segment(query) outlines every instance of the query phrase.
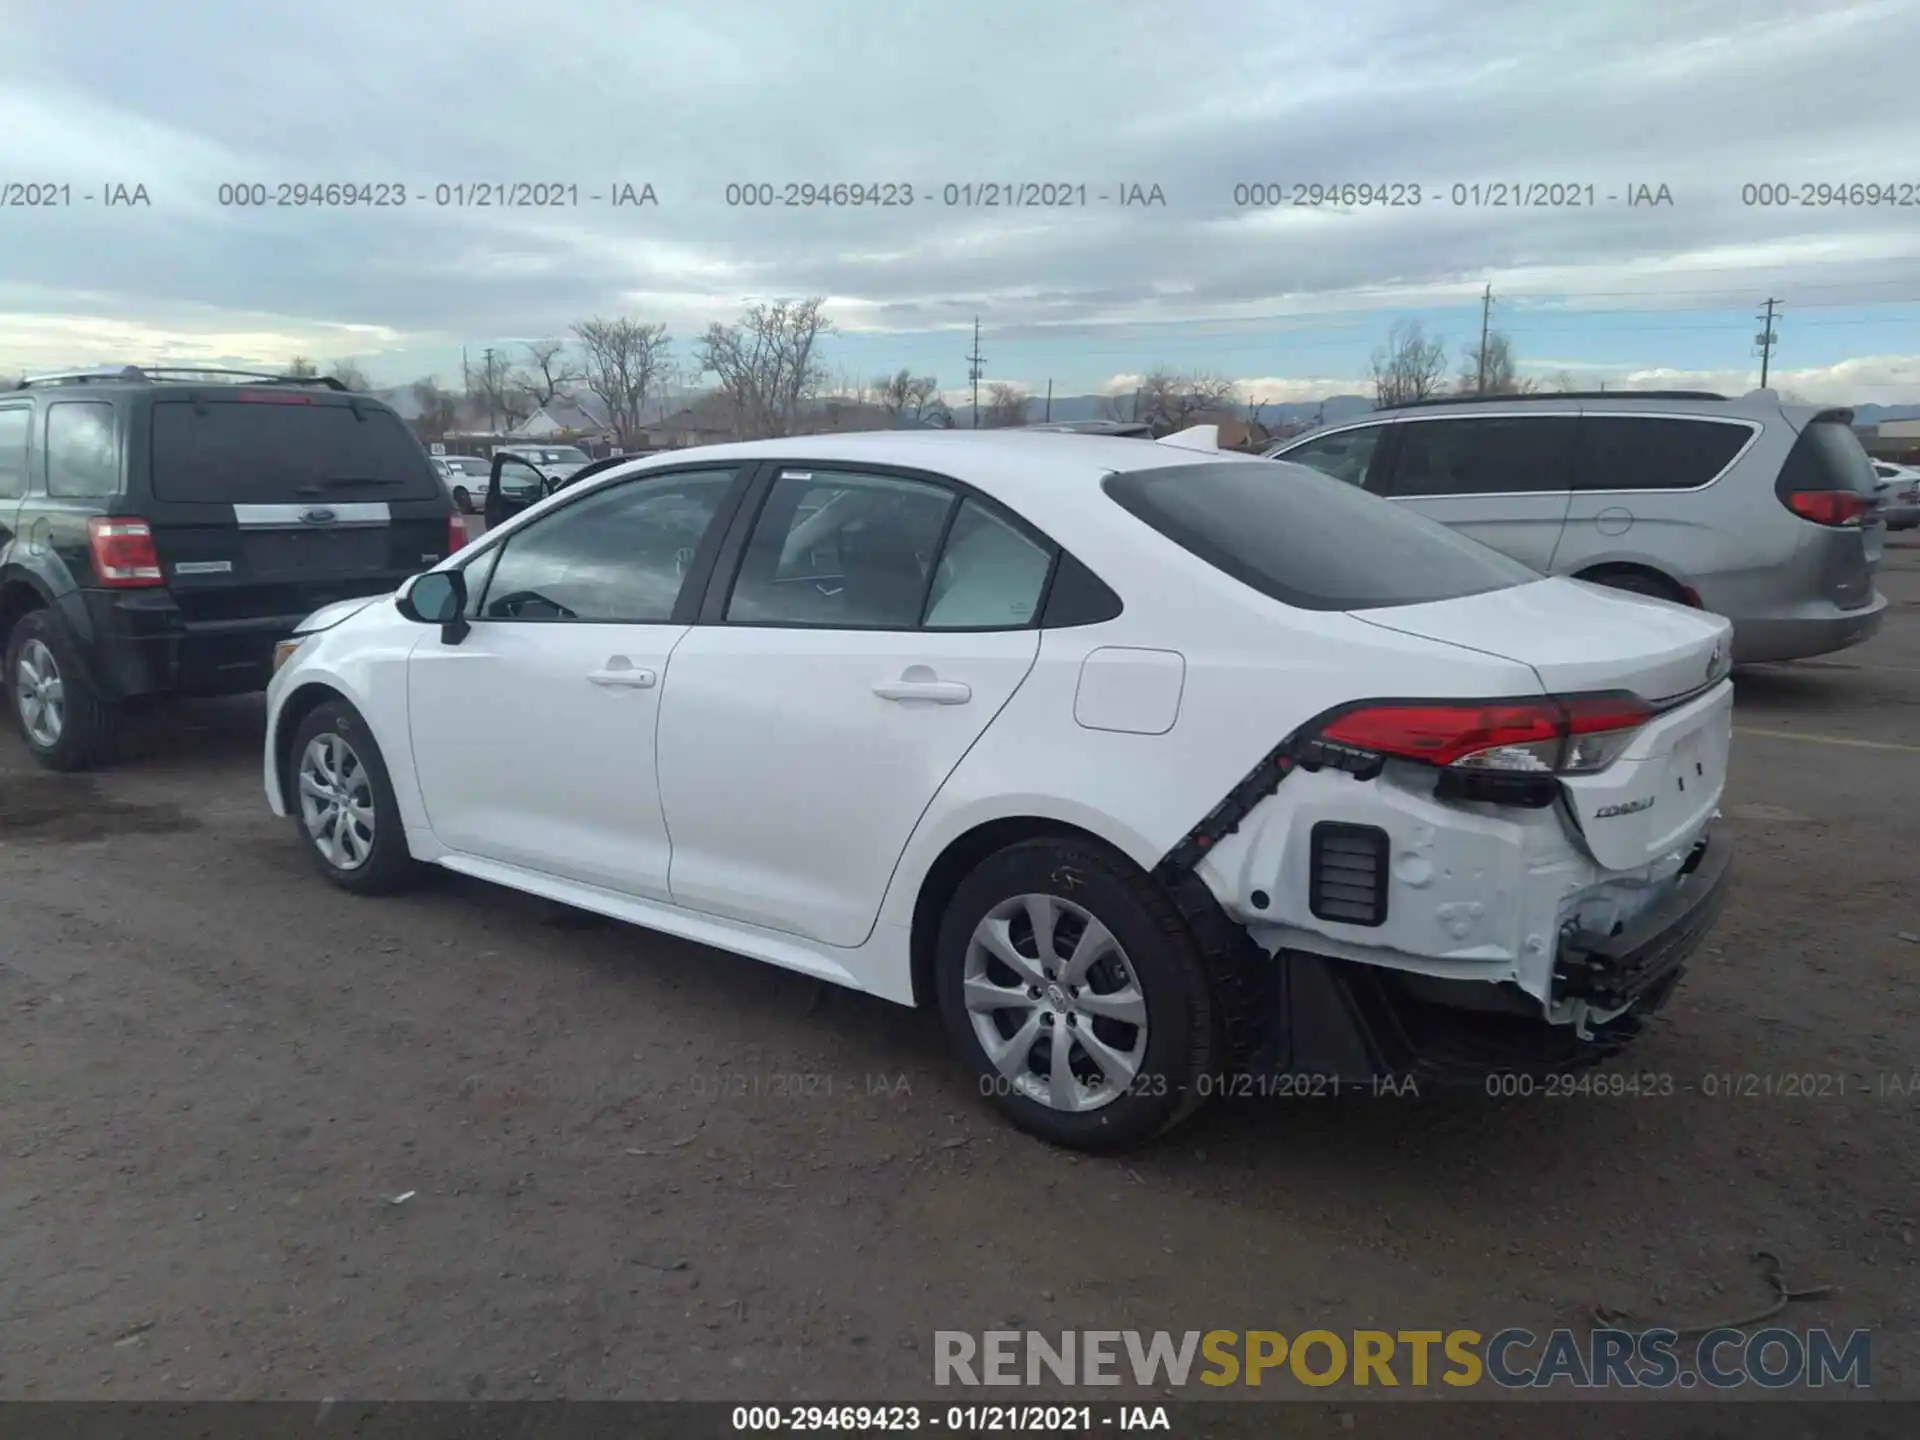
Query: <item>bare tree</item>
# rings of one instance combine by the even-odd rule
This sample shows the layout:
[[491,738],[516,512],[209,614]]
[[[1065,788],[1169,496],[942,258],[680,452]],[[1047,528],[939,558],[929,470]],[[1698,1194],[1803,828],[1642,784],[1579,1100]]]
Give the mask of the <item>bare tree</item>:
[[939,393],[936,376],[916,376],[904,367],[893,375],[878,377],[872,382],[871,389],[877,402],[893,421],[908,420],[916,422],[940,424],[940,415],[947,414],[947,423],[951,424],[951,415]]
[[348,360],[340,360],[333,363],[328,370],[329,377],[336,380],[352,392],[367,392],[373,388],[370,378],[355,362]]
[[1207,372],[1181,374],[1164,367],[1157,367],[1142,378],[1138,391],[1138,419],[1151,425],[1158,431],[1171,433],[1187,427],[1195,416],[1236,405],[1236,390],[1232,381]]
[[1544,392],[1559,393],[1577,392],[1582,388],[1581,384],[1572,373],[1564,369],[1559,369],[1546,379],[1541,388]]
[[1377,408],[1386,408],[1429,398],[1440,392],[1446,367],[1445,342],[1439,338],[1428,339],[1419,321],[1397,321],[1390,327],[1387,345],[1373,353],[1371,364]]
[[992,382],[989,386],[989,398],[981,413],[982,428],[1003,428],[1024,425],[1027,420],[1028,395],[1023,388],[1008,382]]
[[832,332],[832,322],[822,314],[823,296],[802,300],[753,305],[735,325],[712,324],[697,346],[701,372],[719,376],[721,393],[732,406],[740,432],[751,439],[792,434],[805,402],[819,390],[826,376],[815,350],[821,337]]
[[1463,353],[1456,389],[1458,394],[1497,396],[1534,392],[1535,382],[1518,376],[1515,356],[1510,338],[1500,331],[1490,331],[1486,334],[1484,365],[1479,343],[1470,344]]
[[464,378],[465,391],[470,409],[486,415],[489,429],[495,432],[509,430],[530,414],[532,409],[531,396],[524,388],[511,362],[503,352],[489,348],[483,352],[480,361],[467,366]]
[[420,413],[415,425],[424,437],[438,438],[445,436],[456,424],[458,409],[457,399],[438,384],[436,377],[428,376],[414,382],[410,387],[411,395]]
[[518,384],[531,395],[536,405],[544,407],[570,386],[579,383],[583,377],[568,356],[565,341],[545,340],[523,344],[529,360],[518,376]]
[[285,373],[290,376],[300,378],[311,378],[318,375],[318,369],[314,362],[307,357],[295,355],[287,365]]
[[570,327],[585,355],[580,374],[585,386],[606,405],[610,423],[624,446],[632,441],[644,426],[644,411],[649,398],[658,389],[670,365],[671,342],[664,323],[647,323],[624,317],[605,319],[595,317]]

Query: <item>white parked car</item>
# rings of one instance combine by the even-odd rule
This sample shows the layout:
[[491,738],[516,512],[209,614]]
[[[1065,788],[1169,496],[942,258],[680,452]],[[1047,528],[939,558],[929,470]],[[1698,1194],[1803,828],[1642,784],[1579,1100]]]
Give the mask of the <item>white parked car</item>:
[[388,598],[328,606],[283,645],[269,695],[264,787],[326,877],[352,892],[390,891],[432,864],[740,953],[908,1005],[935,1005],[980,1086],[1021,1126],[1062,1144],[1109,1149],[1144,1140],[1253,1074],[1356,1084],[1564,1071],[1613,1054],[1665,1000],[1724,897],[1729,841],[1716,823],[1730,739],[1729,623],[1707,613],[1535,572],[1404,508],[1302,467],[1147,441],[1012,431],[802,437],[661,454],[614,467],[537,503]]

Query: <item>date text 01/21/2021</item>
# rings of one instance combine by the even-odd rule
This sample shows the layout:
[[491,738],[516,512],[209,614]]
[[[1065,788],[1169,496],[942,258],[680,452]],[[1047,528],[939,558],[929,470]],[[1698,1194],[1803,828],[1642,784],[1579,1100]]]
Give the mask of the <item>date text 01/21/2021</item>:
[[1020,208],[1083,209],[1098,205],[1131,209],[1165,210],[1169,204],[1164,186],[1150,182],[1096,182],[1062,181],[984,181],[948,182],[930,187],[904,182],[872,182],[843,181],[791,182],[743,181],[726,184],[722,197],[728,208],[777,210],[805,208],[904,209],[920,206],[974,209]]

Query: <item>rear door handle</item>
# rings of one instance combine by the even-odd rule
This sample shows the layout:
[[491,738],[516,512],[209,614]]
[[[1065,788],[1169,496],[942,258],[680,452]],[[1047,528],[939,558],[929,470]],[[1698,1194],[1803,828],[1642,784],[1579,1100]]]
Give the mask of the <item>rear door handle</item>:
[[611,659],[606,667],[588,673],[587,677],[590,682],[605,687],[646,689],[655,686],[657,679],[657,673],[651,669],[635,667],[626,657],[616,656]]
[[951,705],[967,703],[971,697],[971,687],[961,682],[939,680],[930,666],[909,666],[898,680],[877,682],[872,688],[876,697],[895,702],[918,702]]

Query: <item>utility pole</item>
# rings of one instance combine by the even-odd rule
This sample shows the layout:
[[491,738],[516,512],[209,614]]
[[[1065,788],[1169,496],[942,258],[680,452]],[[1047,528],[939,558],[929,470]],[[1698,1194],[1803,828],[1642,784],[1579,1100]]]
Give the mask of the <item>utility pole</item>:
[[1051,396],[1053,385],[1051,378],[1049,378],[1047,384],[1047,388],[1044,417],[1043,423],[1050,422],[1051,400]]
[[1478,382],[1475,394],[1484,395],[1486,386],[1487,348],[1490,325],[1490,313],[1492,301],[1490,281],[1483,292],[1483,315],[1478,356]]
[[969,363],[969,377],[972,399],[972,428],[979,429],[979,399],[978,388],[982,373],[983,357],[979,350],[980,327],[977,315],[974,324],[974,336],[972,350],[968,357]]
[[1771,351],[1779,341],[1773,325],[1777,308],[1784,304],[1780,300],[1770,297],[1765,302],[1765,310],[1763,315],[1756,317],[1762,321],[1763,329],[1755,338],[1755,343],[1759,345],[1762,362],[1760,380],[1760,389],[1767,389]]
[[486,397],[489,408],[489,434],[494,433],[496,416],[495,407],[494,361],[495,351],[489,346],[483,353]]

